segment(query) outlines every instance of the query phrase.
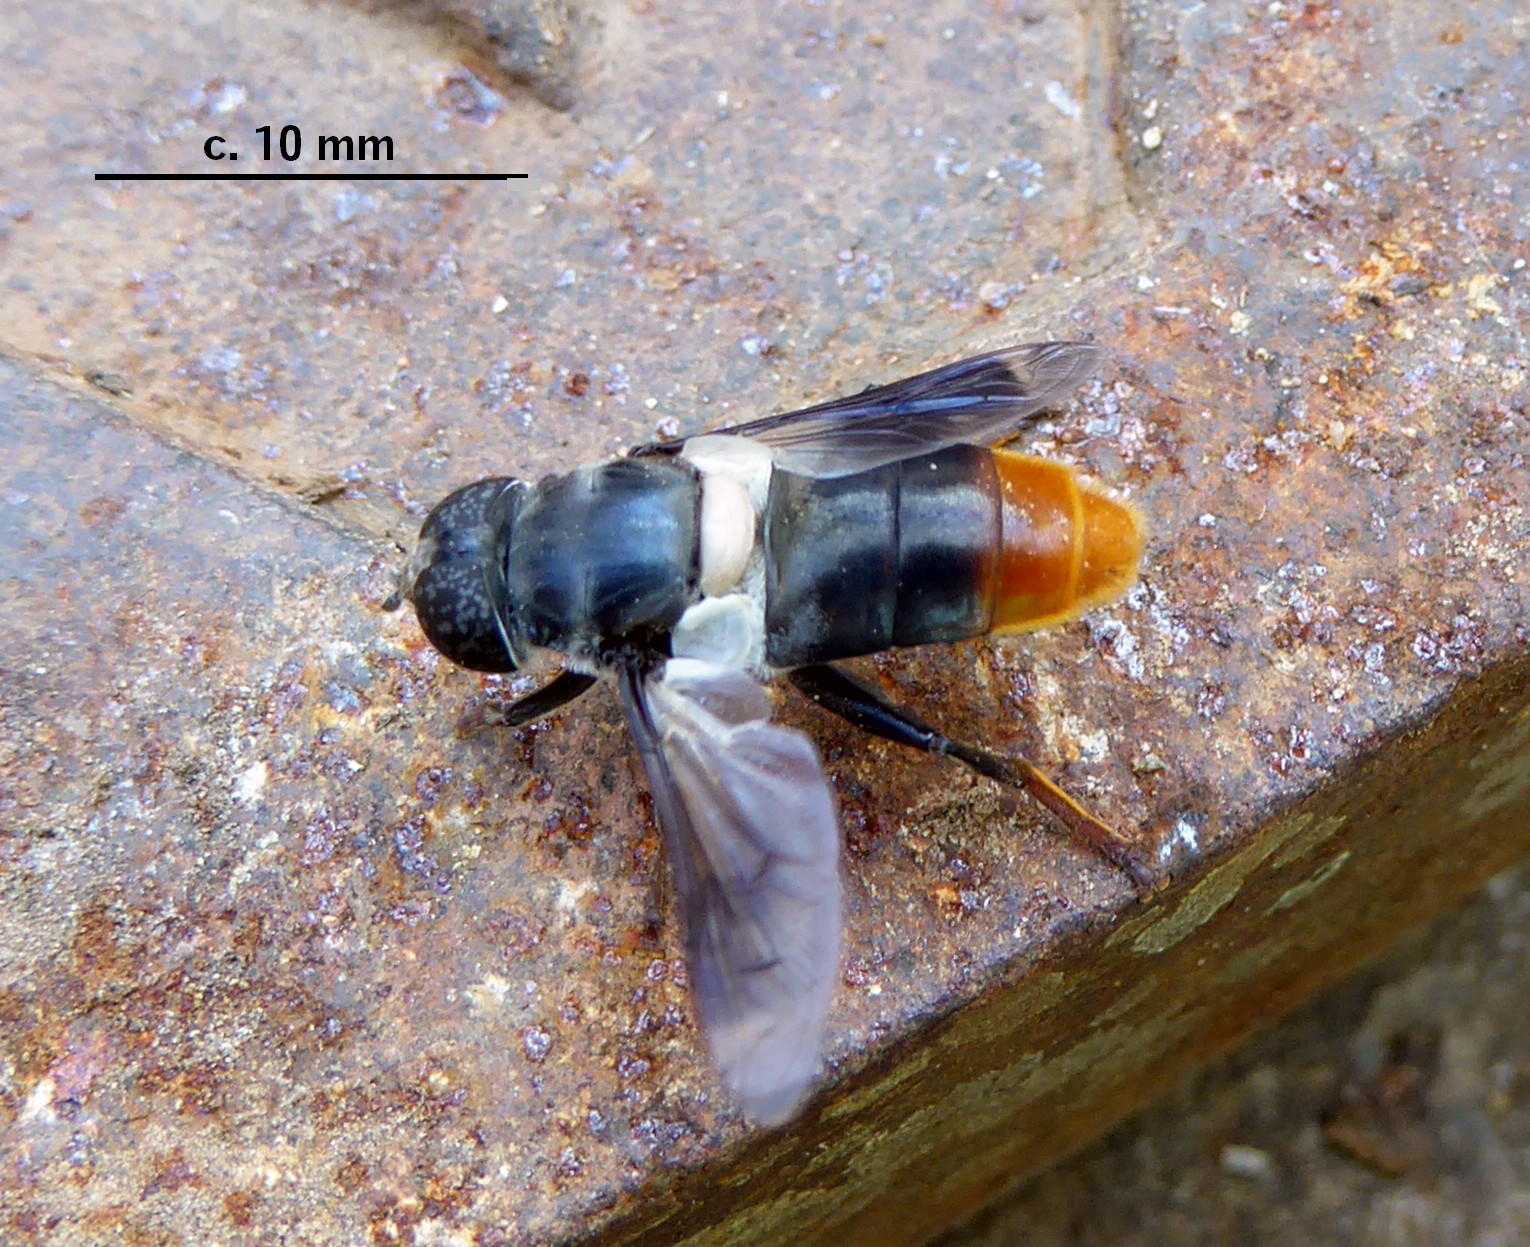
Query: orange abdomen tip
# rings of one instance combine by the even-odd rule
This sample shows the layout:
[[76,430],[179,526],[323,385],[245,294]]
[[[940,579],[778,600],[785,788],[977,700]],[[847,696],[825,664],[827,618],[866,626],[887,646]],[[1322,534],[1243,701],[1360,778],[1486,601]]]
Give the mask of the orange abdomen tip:
[[1002,491],[1001,538],[992,633],[1028,631],[1072,619],[1124,593],[1135,580],[1142,547],[1142,528],[1137,512],[1067,466],[1047,459],[994,449],[993,456]]

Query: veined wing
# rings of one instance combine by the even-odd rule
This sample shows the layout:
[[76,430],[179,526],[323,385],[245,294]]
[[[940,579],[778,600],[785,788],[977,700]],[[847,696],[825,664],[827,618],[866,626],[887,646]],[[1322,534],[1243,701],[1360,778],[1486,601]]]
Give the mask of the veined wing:
[[652,675],[624,669],[620,685],[628,723],[648,778],[683,918],[694,1004],[720,1078],[750,1117],[770,1125],[790,1118],[812,1081],[839,962],[840,932],[839,833],[833,804],[815,747],[803,733],[771,724],[765,690],[743,671],[690,659],[672,659]]
[[931,371],[810,408],[777,415],[718,432],[760,441],[775,450],[775,466],[807,475],[838,476],[960,443],[991,445],[1013,436],[1027,422],[1065,398],[1097,369],[1102,353],[1096,345],[1080,342],[1049,342],[1015,346],[951,363]]

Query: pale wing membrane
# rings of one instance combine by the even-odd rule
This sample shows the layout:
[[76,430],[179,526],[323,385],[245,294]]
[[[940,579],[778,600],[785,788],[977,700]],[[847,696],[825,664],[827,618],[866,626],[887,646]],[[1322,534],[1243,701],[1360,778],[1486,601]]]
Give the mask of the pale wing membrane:
[[1101,352],[1095,345],[1079,342],[1051,342],[1017,346],[962,360],[923,374],[820,405],[770,417],[720,432],[752,438],[775,449],[774,464],[790,471],[823,477],[847,474],[958,443],[990,445],[1014,435],[1024,423],[1063,400],[1098,368]]
[[672,659],[655,675],[624,671],[621,691],[630,729],[647,774],[683,917],[693,997],[721,1081],[749,1116],[768,1125],[787,1120],[805,1093],[814,1074],[839,961],[840,929],[839,836],[833,803],[816,750],[805,734],[768,723],[769,704],[762,687],[741,671],[688,659]]

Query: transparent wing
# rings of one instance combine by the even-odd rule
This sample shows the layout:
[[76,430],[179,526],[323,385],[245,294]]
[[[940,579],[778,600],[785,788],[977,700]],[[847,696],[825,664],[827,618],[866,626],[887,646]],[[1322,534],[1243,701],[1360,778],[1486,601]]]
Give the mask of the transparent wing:
[[671,659],[654,675],[624,670],[621,685],[628,724],[648,778],[683,917],[693,997],[721,1081],[751,1118],[771,1125],[787,1120],[813,1079],[839,960],[840,932],[839,836],[833,803],[816,750],[805,734],[768,723],[769,704],[763,689],[742,671],[689,659]]
[[769,417],[720,432],[755,439],[775,449],[775,464],[790,471],[819,476],[838,476],[958,443],[990,445],[1014,435],[1024,423],[1061,401],[1096,370],[1102,357],[1099,347],[1083,342],[1051,342],[1021,345],[965,359],[919,375],[813,407]]

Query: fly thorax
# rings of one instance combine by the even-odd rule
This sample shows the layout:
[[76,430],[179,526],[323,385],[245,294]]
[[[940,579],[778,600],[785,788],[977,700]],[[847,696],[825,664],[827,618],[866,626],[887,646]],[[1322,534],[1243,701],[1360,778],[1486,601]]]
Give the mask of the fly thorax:
[[667,634],[698,594],[699,501],[697,476],[691,466],[671,460],[625,458],[544,479],[528,492],[509,535],[504,562],[507,599],[522,619],[528,642],[566,653],[595,656],[614,646]]

